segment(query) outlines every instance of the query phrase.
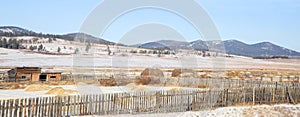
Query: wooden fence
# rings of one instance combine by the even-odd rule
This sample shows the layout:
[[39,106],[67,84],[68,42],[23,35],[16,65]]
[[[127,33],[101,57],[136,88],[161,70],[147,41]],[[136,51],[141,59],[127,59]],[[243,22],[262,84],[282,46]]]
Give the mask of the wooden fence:
[[54,117],[67,116],[90,115],[120,114],[156,113],[173,112],[180,112],[201,110],[206,109],[244,104],[267,104],[290,103],[294,104],[300,102],[300,92],[299,87],[276,87],[244,88],[229,89],[197,90],[162,91],[124,93],[102,94],[81,95],[77,95],[61,97],[42,97],[18,99],[14,99],[0,100],[0,116],[5,117],[34,117],[43,116]]
[[271,82],[258,80],[248,79],[249,80],[233,79],[215,78],[160,78],[158,79],[160,83],[161,84],[165,84],[178,86],[187,87],[197,87],[199,84],[213,88],[229,88],[248,87],[280,87],[293,86],[300,87],[300,83],[286,82]]

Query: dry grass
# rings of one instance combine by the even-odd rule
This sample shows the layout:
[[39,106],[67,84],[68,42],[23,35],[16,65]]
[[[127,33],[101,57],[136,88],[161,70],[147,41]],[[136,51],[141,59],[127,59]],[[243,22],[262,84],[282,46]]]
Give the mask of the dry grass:
[[27,92],[32,92],[39,91],[48,90],[52,88],[48,85],[40,85],[34,84],[36,85],[31,85],[27,86],[24,90]]
[[56,87],[51,89],[45,94],[60,96],[68,96],[70,94],[74,94],[78,92],[79,91],[67,89],[63,89],[62,87]]

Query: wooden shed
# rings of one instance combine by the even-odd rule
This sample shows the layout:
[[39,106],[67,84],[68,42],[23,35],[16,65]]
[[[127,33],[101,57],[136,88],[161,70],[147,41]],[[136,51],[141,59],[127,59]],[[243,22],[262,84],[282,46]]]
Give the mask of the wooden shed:
[[61,79],[61,72],[43,72],[45,73],[41,73],[39,77],[39,81],[60,81]]
[[41,68],[39,67],[17,67],[8,71],[9,81],[30,81],[30,80],[34,81],[39,80],[39,76],[41,73]]

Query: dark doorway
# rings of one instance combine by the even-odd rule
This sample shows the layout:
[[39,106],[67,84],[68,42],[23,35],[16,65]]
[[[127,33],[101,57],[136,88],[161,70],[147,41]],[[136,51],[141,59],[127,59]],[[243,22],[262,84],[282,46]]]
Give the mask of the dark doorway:
[[47,79],[47,75],[40,75],[39,78],[40,81],[46,81]]

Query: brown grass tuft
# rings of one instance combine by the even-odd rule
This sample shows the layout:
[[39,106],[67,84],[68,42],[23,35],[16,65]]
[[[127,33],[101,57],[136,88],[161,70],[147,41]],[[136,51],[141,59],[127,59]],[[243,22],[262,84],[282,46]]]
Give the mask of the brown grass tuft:
[[100,79],[100,85],[103,86],[117,86],[117,83],[115,79],[113,78],[109,78],[111,79]]
[[209,86],[203,84],[199,84],[198,83],[197,88],[208,88]]

